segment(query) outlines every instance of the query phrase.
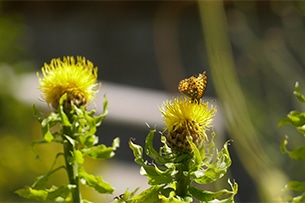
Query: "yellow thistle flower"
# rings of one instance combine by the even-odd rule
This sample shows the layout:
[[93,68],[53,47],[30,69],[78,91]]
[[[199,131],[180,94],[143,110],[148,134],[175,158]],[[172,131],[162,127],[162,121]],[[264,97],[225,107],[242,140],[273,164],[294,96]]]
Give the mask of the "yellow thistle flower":
[[164,123],[166,124],[165,131],[167,131],[167,142],[170,147],[184,150],[189,151],[190,147],[186,137],[191,136],[192,140],[196,145],[197,147],[200,146],[203,140],[208,140],[206,132],[211,127],[213,119],[216,113],[216,107],[214,106],[209,107],[209,102],[200,100],[197,102],[192,102],[188,98],[184,98],[180,97],[169,101],[165,101],[160,109],[163,116]]
[[97,67],[94,67],[93,63],[84,57],[77,57],[76,60],[72,57],[63,57],[63,61],[59,58],[51,60],[50,64],[45,63],[41,69],[43,76],[41,79],[38,72],[37,75],[39,79],[40,85],[39,89],[43,92],[43,99],[49,104],[56,110],[59,104],[59,99],[65,94],[67,94],[67,99],[66,104],[69,105],[73,104],[79,106],[85,105],[89,103],[93,100],[98,89],[99,84],[97,82]]

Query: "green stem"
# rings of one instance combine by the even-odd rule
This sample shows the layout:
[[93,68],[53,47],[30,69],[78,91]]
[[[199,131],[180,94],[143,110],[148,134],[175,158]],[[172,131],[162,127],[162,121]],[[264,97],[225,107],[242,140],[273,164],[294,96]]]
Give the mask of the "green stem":
[[[64,136],[63,137],[64,139],[64,153],[66,168],[67,173],[69,181],[70,184],[74,186],[71,190],[72,196],[72,202],[75,202],[80,203],[81,201],[79,186],[78,168],[78,164],[74,161],[73,160],[73,155],[74,149],[78,148],[77,147],[77,143],[72,144],[70,140],[69,140]],[[68,136],[72,139],[73,139],[72,133],[70,127],[68,126],[64,126],[63,129],[63,134],[64,135]]]
[[178,165],[178,172],[176,175],[176,182],[177,180],[176,187],[176,194],[182,197],[184,197],[186,196],[188,192],[188,188],[190,184],[189,167],[189,165],[190,159],[187,160],[182,162]]

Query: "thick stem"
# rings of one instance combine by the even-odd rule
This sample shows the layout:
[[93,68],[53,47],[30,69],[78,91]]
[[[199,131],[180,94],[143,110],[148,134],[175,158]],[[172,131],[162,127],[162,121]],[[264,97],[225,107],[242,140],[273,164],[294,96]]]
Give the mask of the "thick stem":
[[184,161],[179,164],[178,169],[179,170],[177,174],[176,175],[176,194],[182,197],[184,197],[186,196],[188,192],[188,188],[190,184],[189,168],[189,164],[190,160],[189,158],[188,160]]
[[[81,198],[79,186],[78,167],[77,163],[74,162],[72,157],[74,149],[74,148],[78,147],[76,146],[76,142],[74,146],[64,135],[64,153],[66,168],[67,173],[69,181],[70,184],[74,186],[73,187],[71,190],[72,196],[72,202],[79,203],[81,202]],[[64,126],[63,129],[63,134],[70,137],[72,140],[73,138],[70,127]]]

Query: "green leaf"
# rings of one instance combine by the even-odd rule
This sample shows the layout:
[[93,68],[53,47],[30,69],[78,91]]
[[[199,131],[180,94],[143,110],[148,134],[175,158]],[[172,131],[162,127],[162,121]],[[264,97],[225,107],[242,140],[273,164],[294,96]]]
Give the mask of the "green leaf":
[[52,135],[50,131],[47,131],[44,135],[44,140],[49,143],[50,142],[54,140],[54,136]]
[[70,194],[72,188],[76,186],[72,185],[66,185],[68,186],[62,186],[58,187],[58,188],[53,186],[53,188],[49,189],[49,193],[47,199],[48,200],[55,200],[59,197],[61,197],[62,200],[66,200],[67,196],[68,198]]
[[305,123],[305,112],[292,111],[287,115],[287,119],[282,122],[286,122],[285,121],[295,126],[298,126],[299,127],[304,125]]
[[50,201],[55,200],[55,201],[61,199],[62,201],[67,200],[67,197],[69,197],[71,189],[72,188],[76,186],[68,185],[66,186],[59,186],[61,187],[52,186],[51,188],[47,189],[34,189],[30,187],[26,187],[18,190],[14,192],[16,193],[20,196],[27,199],[31,199],[41,201],[46,201],[46,200]]
[[83,164],[84,162],[84,160],[82,152],[79,150],[74,150],[73,157],[75,162],[79,164]]
[[172,168],[166,169],[164,168],[163,170],[158,168],[156,165],[150,166],[152,165],[143,165],[141,175],[144,175],[148,177],[148,182],[150,185],[154,185],[171,183],[173,180],[173,176],[176,172]]
[[199,189],[195,187],[191,186],[189,188],[189,192],[197,199],[203,202],[215,202],[215,200],[219,200],[216,202],[227,202],[229,203],[234,202],[234,197],[237,193],[238,189],[238,187],[237,183],[234,182],[233,185],[229,180],[229,183],[232,189],[232,191],[231,191],[224,189],[219,191],[213,192]]
[[193,164],[191,161],[190,171],[196,170],[200,168],[202,163],[203,158],[199,150],[195,144],[193,142],[189,136],[187,138],[189,144],[190,144],[193,154],[194,160]]
[[283,153],[287,153],[288,155],[291,159],[300,160],[305,160],[305,146],[297,147],[292,150],[291,151],[287,149],[288,142],[288,138],[286,135],[281,144],[281,150]]
[[108,183],[102,180],[103,179],[99,176],[96,176],[89,174],[81,167],[80,169],[79,167],[79,177],[81,180],[81,181],[83,184],[93,188],[98,192],[101,193],[105,193],[112,194],[114,190],[112,186]]
[[136,193],[139,189],[139,187],[135,189],[135,190],[131,192],[130,193],[128,189],[125,191],[126,192],[120,195],[115,197],[113,201],[110,203],[124,203],[128,202],[128,199],[130,199],[135,196]]
[[290,202],[295,203],[301,203],[305,202],[305,193],[302,194],[291,199],[293,200]]
[[229,142],[226,142],[224,146],[221,151],[217,153],[215,162],[211,163],[208,163],[204,162],[204,167],[192,173],[194,176],[194,181],[200,184],[205,184],[213,182],[217,180],[223,176],[227,171],[231,164],[231,160],[228,149],[227,148]]
[[84,154],[90,157],[90,158],[97,159],[103,159],[110,158],[114,156],[114,151],[113,147],[108,147],[102,144],[101,145],[88,148],[83,150]]
[[44,190],[34,189],[33,189],[29,187],[25,187],[21,189],[20,189],[14,192],[16,193],[20,196],[27,199],[31,199],[40,201],[44,201],[47,200],[48,194],[48,192]]
[[107,95],[104,95],[103,110],[102,114],[98,117],[97,116],[98,119],[97,120],[98,122],[96,123],[101,123],[104,118],[105,118],[108,113],[108,100],[106,96]]
[[153,159],[157,164],[164,164],[170,162],[170,161],[167,157],[163,156],[162,156],[154,149],[153,145],[153,141],[154,135],[156,131],[157,130],[150,130],[150,131],[147,136],[145,142],[145,151],[146,155]]
[[161,203],[188,203],[193,202],[193,199],[191,197],[187,197],[182,199],[182,198],[175,197],[169,196],[171,197],[166,197],[160,194],[159,194],[158,198],[163,202]]
[[300,192],[305,191],[305,182],[293,181],[289,182],[286,186],[286,190],[287,189]]
[[43,136],[45,141],[49,143],[50,142],[54,140],[54,135],[52,134],[50,129],[55,126],[61,122],[59,115],[53,112],[49,115],[49,116],[44,119],[40,119],[41,123],[41,128]]
[[296,160],[305,160],[305,146],[301,146],[303,147],[299,147],[295,148],[292,150],[288,152],[289,157]]
[[71,125],[71,124],[67,116],[64,111],[63,106],[64,101],[67,100],[67,94],[63,94],[65,95],[61,96],[59,103],[60,103],[58,110],[58,112],[60,116],[61,120],[61,124],[64,126],[70,127]]
[[135,203],[154,202],[160,202],[158,198],[158,196],[159,192],[162,187],[163,186],[157,185],[149,188],[138,195],[134,197],[127,201],[129,203]]
[[[174,174],[174,173],[173,169],[169,169],[163,168],[165,169],[160,169],[154,164],[149,164],[145,161],[143,159],[143,148],[139,145],[134,144],[130,139],[129,144],[129,145],[133,152],[135,158],[135,162],[142,166],[141,171],[141,175],[144,175],[148,177],[148,183],[152,185],[159,184],[168,183],[172,181],[172,174]],[[153,136],[153,133],[149,133],[149,136]]]
[[300,87],[298,82],[296,82],[295,85],[295,91],[293,92],[294,94],[300,102],[305,103],[305,99],[304,95],[300,93]]
[[133,143],[131,139],[129,142],[129,146],[133,152],[135,159],[134,159],[137,164],[138,162],[138,164],[143,166],[144,164],[145,166],[145,163],[143,159],[143,148],[139,145]]

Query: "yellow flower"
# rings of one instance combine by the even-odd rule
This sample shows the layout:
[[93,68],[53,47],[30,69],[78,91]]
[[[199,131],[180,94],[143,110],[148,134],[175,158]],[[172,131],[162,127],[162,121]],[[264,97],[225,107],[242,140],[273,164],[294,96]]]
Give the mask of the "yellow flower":
[[192,140],[197,146],[201,145],[202,141],[207,139],[206,131],[211,127],[213,119],[215,115],[217,110],[215,106],[210,106],[209,108],[209,103],[200,99],[198,102],[193,102],[189,99],[180,97],[169,101],[165,101],[160,109],[163,115],[163,119],[165,124],[166,124],[165,131],[167,131],[167,143],[173,148],[177,148],[188,151],[190,150],[189,144],[186,138],[187,136],[191,136]]
[[79,106],[85,105],[91,102],[94,98],[99,86],[97,82],[97,67],[94,67],[93,63],[84,57],[77,57],[76,60],[72,57],[67,56],[63,58],[63,61],[59,58],[51,60],[50,64],[45,63],[41,70],[43,75],[43,78],[40,77],[38,72],[37,74],[40,84],[39,88],[43,94],[43,99],[49,104],[56,110],[59,104],[59,99],[65,94],[67,94],[67,100],[65,105],[69,105],[73,104]]

